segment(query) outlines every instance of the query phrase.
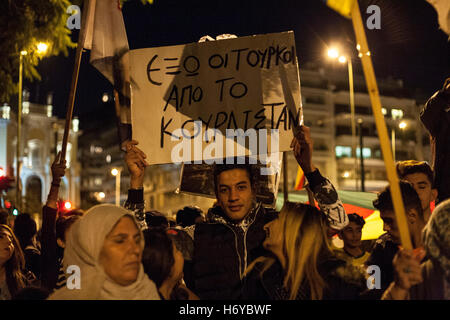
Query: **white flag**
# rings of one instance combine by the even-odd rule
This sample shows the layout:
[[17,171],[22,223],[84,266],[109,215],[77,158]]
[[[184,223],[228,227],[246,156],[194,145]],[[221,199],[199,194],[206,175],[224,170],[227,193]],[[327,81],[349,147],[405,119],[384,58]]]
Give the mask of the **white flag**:
[[82,47],[91,51],[90,58],[90,63],[106,77],[113,85],[119,96],[119,107],[116,103],[116,113],[118,118],[119,132],[119,137],[121,145],[125,141],[131,138],[130,84],[129,67],[129,47],[123,18],[119,0],[85,0],[85,8],[83,26],[80,33]]

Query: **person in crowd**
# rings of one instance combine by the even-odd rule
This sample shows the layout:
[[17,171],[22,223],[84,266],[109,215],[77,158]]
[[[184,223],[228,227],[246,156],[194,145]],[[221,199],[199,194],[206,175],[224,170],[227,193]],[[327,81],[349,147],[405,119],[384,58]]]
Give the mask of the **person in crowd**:
[[[236,299],[241,296],[244,273],[247,267],[252,261],[266,252],[262,245],[265,238],[264,225],[274,219],[278,213],[274,210],[266,208],[256,201],[255,186],[254,188],[255,166],[248,164],[215,164],[214,179],[217,204],[208,214],[209,218],[207,222],[194,225],[184,229],[192,243],[182,247],[193,251],[188,252],[183,251],[185,262],[184,274],[187,287],[197,294],[201,299]],[[291,145],[297,160],[305,173],[310,186],[321,208],[328,217],[330,226],[338,231],[346,226],[348,222],[342,203],[338,198],[337,193],[329,180],[323,177],[318,170],[312,163],[312,143],[309,127],[301,126],[296,133]],[[128,203],[134,197],[134,201],[142,199],[142,195],[134,196],[130,193],[142,193],[142,182],[143,172],[146,165],[146,155],[136,147],[137,141],[131,141],[127,146],[127,153],[125,158],[131,174],[131,181],[135,181],[136,190],[129,190]],[[139,207],[136,205],[129,205],[131,209]]]
[[198,297],[185,286],[183,280],[183,273],[184,259],[182,254],[176,245],[175,239],[178,231],[159,228],[150,228],[143,231],[145,242],[145,246],[142,260],[145,272],[151,280],[153,280],[158,288],[161,298],[165,300],[198,300]]
[[56,224],[56,231],[57,253],[57,257],[58,271],[56,283],[54,289],[59,289],[66,285],[66,274],[63,266],[64,264],[63,262],[64,250],[66,246],[66,241],[69,231],[71,227],[77,220],[82,217],[79,215],[71,215],[67,216],[62,216],[57,219]]
[[420,115],[420,119],[428,131],[430,136],[432,155],[432,166],[435,176],[435,184],[438,194],[436,204],[450,197],[450,184],[447,182],[450,181],[450,78],[446,78],[443,87],[430,98],[426,103]]
[[162,213],[156,210],[152,210],[145,213],[145,220],[148,228],[159,228],[166,229],[170,227],[168,218]]
[[[425,252],[402,249],[396,254],[393,262],[395,271],[395,276],[394,280],[383,295],[383,299],[388,300],[403,300],[407,299],[416,300],[450,300],[450,218],[450,198],[438,204],[422,233]],[[421,264],[420,262],[425,254],[430,258]]]
[[348,214],[349,223],[344,229],[339,232],[339,238],[343,241],[344,245],[342,249],[336,251],[337,256],[356,266],[362,266],[369,257],[370,253],[364,250],[361,239],[362,235],[362,229],[365,223],[365,221],[363,217],[355,213],[351,213],[353,214]]
[[270,251],[269,255],[257,258],[249,267],[246,274],[243,299],[279,300],[326,300],[357,299],[366,287],[366,279],[363,270],[337,258],[333,252],[327,232],[328,228],[327,216],[315,207],[300,203],[286,202],[277,218],[264,226],[267,235],[263,243],[264,248]]
[[18,291],[18,293],[13,296],[11,300],[46,300],[50,294],[50,291],[44,288],[40,287],[33,286],[29,286],[22,289]]
[[10,300],[17,292],[26,287],[29,283],[25,269],[25,262],[23,253],[19,242],[12,230],[9,226],[0,223],[0,300]]
[[71,288],[67,285],[51,294],[49,300],[159,300],[159,295],[155,285],[144,272],[142,262],[142,255],[144,247],[144,239],[142,233],[132,213],[124,208],[109,204],[102,204],[93,207],[86,211],[85,215],[73,224],[67,236],[64,254],[64,267],[75,266],[79,267],[79,276],[73,275],[74,279],[68,279],[75,288]]
[[177,225],[182,227],[184,228],[193,225],[197,223],[200,223],[205,221],[202,210],[199,207],[195,206],[185,206],[185,207],[177,211],[176,220]]
[[43,217],[41,231],[41,242],[42,266],[41,287],[51,291],[56,288],[61,267],[61,259],[62,249],[58,249],[56,230],[58,215],[58,196],[61,180],[65,173],[66,167],[66,161],[61,162],[61,151],[56,156],[51,166],[52,180],[50,189],[45,206],[43,207],[42,214]]
[[421,201],[424,215],[425,222],[427,222],[431,215],[431,211],[430,204],[437,199],[437,191],[434,186],[433,181],[434,181],[433,172],[430,166],[424,161],[409,160],[397,162],[396,167],[399,178],[408,181],[412,184],[418,195]]
[[[376,242],[373,250],[366,262],[366,266],[374,265],[379,266],[381,271],[381,290],[373,290],[375,295],[380,294],[386,289],[393,280],[394,274],[392,262],[400,244],[400,235],[396,219],[389,185],[383,191],[378,194],[377,198],[373,202],[374,207],[380,211],[380,216],[383,221],[384,231],[386,231]],[[418,248],[423,246],[421,238],[421,233],[425,225],[425,222],[422,208],[422,204],[418,195],[411,183],[400,179],[399,183],[402,197],[405,209],[406,217],[413,247]]]
[[19,241],[22,250],[24,254],[25,262],[25,269],[33,273],[36,277],[36,283],[40,281],[41,273],[41,254],[38,243],[37,238],[37,224],[28,213],[20,213],[16,218],[14,222],[14,233]]

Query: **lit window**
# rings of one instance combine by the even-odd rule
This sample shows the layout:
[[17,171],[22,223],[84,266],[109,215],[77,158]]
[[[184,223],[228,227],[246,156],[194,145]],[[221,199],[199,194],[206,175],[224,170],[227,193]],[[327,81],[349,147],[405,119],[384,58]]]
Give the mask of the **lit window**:
[[351,157],[352,155],[352,150],[350,146],[336,146],[335,150],[336,156],[337,158],[346,157]]
[[74,118],[72,121],[72,125],[73,129],[74,132],[78,132],[79,130],[79,120],[78,118]]
[[22,114],[29,114],[29,109],[30,103],[28,101],[24,101],[22,104]]
[[53,109],[52,105],[47,105],[47,117],[52,117],[52,107]]
[[[371,149],[369,148],[363,148],[363,158],[370,158],[371,156]],[[357,148],[356,153],[358,158],[359,156],[360,158],[360,148]]]
[[95,186],[96,184],[97,186],[102,184],[102,179],[100,178],[95,178],[94,182]]
[[106,157],[106,161],[107,163],[111,163],[111,155],[107,155]]
[[103,152],[103,148],[101,147],[95,147],[95,153],[102,153]]
[[404,110],[398,109],[392,109],[391,111],[391,115],[394,120],[397,119],[402,119],[404,114],[403,111]]
[[387,109],[385,108],[381,108],[382,114],[385,115],[387,114]]

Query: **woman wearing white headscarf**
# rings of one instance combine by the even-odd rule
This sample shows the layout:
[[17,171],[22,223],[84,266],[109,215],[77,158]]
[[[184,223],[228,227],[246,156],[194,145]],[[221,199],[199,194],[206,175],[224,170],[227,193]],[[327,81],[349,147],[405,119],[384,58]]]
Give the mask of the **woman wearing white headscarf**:
[[76,280],[72,279],[69,273],[67,286],[54,292],[49,298],[55,300],[95,300],[99,299],[116,300],[160,300],[155,283],[150,280],[144,272],[141,261],[144,244],[143,236],[132,214],[124,208],[108,204],[101,204],[93,207],[87,211],[84,217],[74,223],[68,235],[64,257],[64,267],[67,271],[68,266],[78,266],[80,271],[79,288]]
[[395,280],[386,291],[383,298],[397,300],[409,299],[414,300],[450,300],[450,198],[437,206],[433,212],[430,219],[422,232],[423,243],[428,259],[419,266],[420,255],[415,254],[410,250],[400,250],[393,261],[396,275]]

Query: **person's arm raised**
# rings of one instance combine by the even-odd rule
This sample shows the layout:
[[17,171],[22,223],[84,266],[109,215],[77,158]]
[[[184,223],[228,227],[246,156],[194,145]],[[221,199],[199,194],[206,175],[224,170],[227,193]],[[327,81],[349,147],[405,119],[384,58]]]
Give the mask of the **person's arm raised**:
[[294,155],[298,163],[302,169],[309,184],[309,188],[317,201],[320,209],[327,215],[330,226],[333,230],[342,230],[348,223],[348,219],[343,205],[332,183],[326,178],[321,175],[319,171],[314,165],[312,160],[313,146],[313,141],[310,132],[310,128],[306,126],[300,126],[299,130],[296,130],[295,135],[291,143],[291,148],[293,148]]
[[143,197],[143,183],[145,172],[145,167],[148,166],[145,153],[137,147],[138,141],[132,140],[126,143],[126,149],[125,160],[130,176],[130,188],[128,191],[128,198],[125,203],[124,207],[134,212],[135,215],[140,224],[142,230],[147,228],[145,220],[145,203]]

